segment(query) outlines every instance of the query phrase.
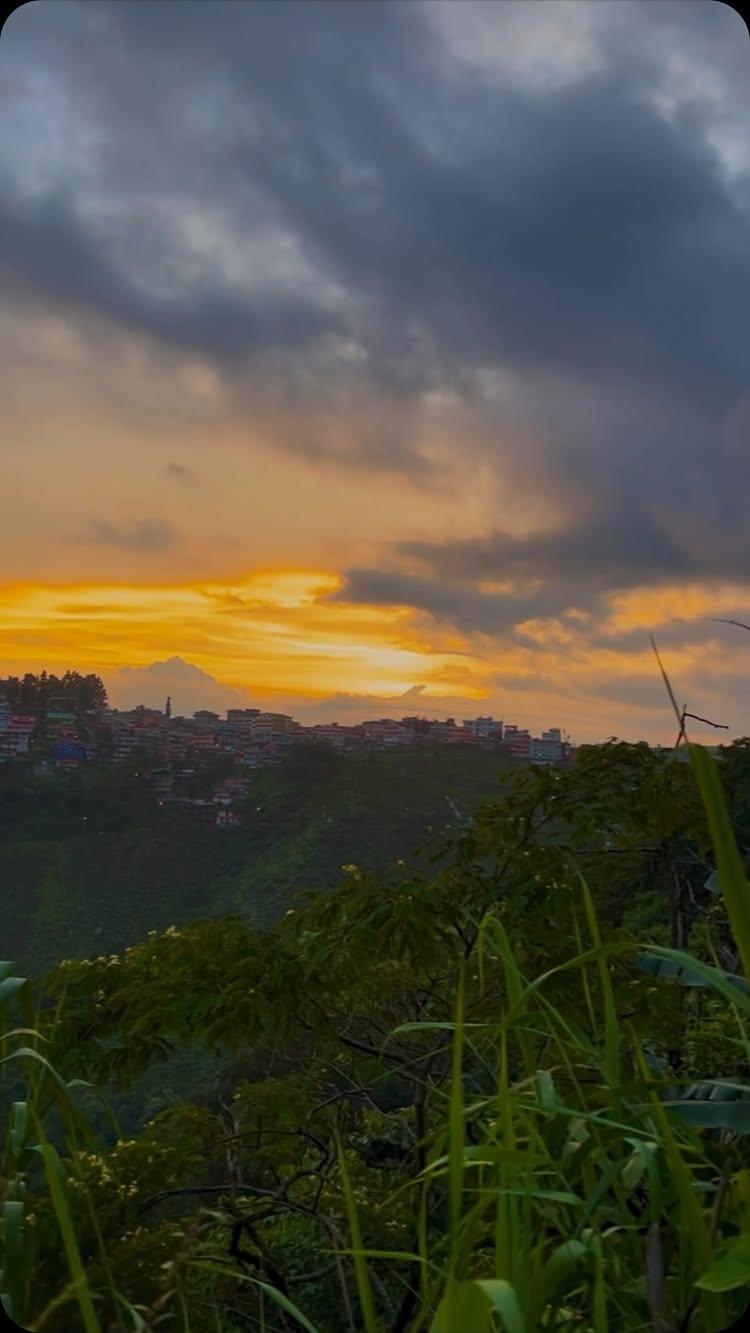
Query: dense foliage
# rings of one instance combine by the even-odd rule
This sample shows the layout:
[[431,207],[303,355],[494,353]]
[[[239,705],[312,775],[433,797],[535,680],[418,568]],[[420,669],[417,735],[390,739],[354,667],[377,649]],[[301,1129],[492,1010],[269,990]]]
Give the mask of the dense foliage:
[[[739,852],[722,822],[713,769],[669,756],[614,741],[580,750],[573,768],[520,769],[467,821],[436,833],[430,855],[373,874],[348,864],[337,890],[310,895],[271,929],[256,929],[239,914],[156,930],[119,952],[63,963],[46,978],[42,1012],[32,1013],[28,985],[0,982],[0,1003],[23,1006],[17,1024],[41,1035],[5,1037],[5,1049],[30,1080],[9,1114],[5,1169],[6,1304],[27,1328],[231,1330],[252,1327],[332,1333],[463,1333],[468,1330],[707,1333],[727,1327],[744,1306],[750,1286],[750,1180],[744,1147],[750,1129],[746,910],[750,744],[741,741],[726,752],[720,770]],[[114,1125],[93,1140],[95,1093],[76,1081],[123,1088],[196,1046],[212,1054],[215,1084],[169,1105],[128,1135]],[[13,1253],[21,1275],[8,1287]]]
[[61,708],[69,707],[74,711],[82,712],[107,706],[107,692],[100,677],[92,673],[84,675],[74,670],[68,670],[60,677],[43,671],[38,675],[27,673],[21,678],[12,676],[0,680],[0,695],[4,695],[13,710],[24,714],[41,715],[56,704]]

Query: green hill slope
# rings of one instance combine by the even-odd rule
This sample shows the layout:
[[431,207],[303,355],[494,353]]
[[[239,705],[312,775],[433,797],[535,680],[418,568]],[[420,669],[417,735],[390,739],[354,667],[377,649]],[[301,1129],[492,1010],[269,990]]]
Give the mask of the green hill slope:
[[245,823],[238,830],[220,830],[151,802],[129,773],[119,781],[111,769],[97,782],[93,771],[57,786],[28,787],[5,804],[0,826],[0,930],[4,955],[38,976],[62,958],[107,954],[139,941],[149,931],[183,924],[199,916],[241,913],[258,926],[271,927],[302,889],[328,889],[339,883],[342,864],[355,862],[366,870],[379,871],[397,858],[409,858],[430,833],[499,794],[502,777],[519,766],[504,755],[467,746],[439,746],[346,756],[307,747],[292,752],[280,767],[257,774],[245,807]]

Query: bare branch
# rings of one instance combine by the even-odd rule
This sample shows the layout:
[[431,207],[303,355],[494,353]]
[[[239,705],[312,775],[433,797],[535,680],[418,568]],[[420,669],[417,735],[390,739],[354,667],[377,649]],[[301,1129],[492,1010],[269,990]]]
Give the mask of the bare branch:
[[738,621],[734,619],[716,618],[705,618],[715,623],[724,623],[733,625],[744,629],[750,631],[750,625]]
[[720,724],[690,712],[685,711],[683,715],[685,717],[690,717],[696,720],[698,720],[718,729],[729,729],[728,724]]

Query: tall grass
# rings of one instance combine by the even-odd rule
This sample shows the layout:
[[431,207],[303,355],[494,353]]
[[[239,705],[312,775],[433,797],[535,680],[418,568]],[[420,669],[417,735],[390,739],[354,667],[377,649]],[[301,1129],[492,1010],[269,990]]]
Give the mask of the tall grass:
[[[736,1097],[750,1089],[720,1080],[701,1086],[698,1100],[673,1077],[654,1074],[638,1034],[620,1017],[612,976],[613,963],[637,952],[632,944],[603,942],[592,896],[581,880],[581,906],[588,933],[576,957],[534,979],[524,978],[504,923],[492,913],[480,923],[478,967],[482,978],[491,958],[505,970],[505,1003],[490,1038],[497,1057],[497,1093],[476,1106],[465,1105],[462,1068],[465,1039],[463,985],[457,995],[447,1121],[433,1131],[441,1152],[432,1154],[423,1177],[443,1187],[448,1201],[448,1255],[431,1254],[423,1231],[422,1261],[442,1273],[431,1289],[431,1305],[408,1327],[415,1333],[429,1320],[430,1333],[530,1333],[542,1329],[565,1333],[630,1333],[647,1328],[659,1333],[714,1333],[729,1328],[744,1310],[750,1293],[750,1218],[732,1188],[748,1173],[721,1160],[721,1147],[705,1131],[750,1130],[750,1116]],[[718,878],[746,981],[750,983],[750,890],[730,824],[717,765],[703,749],[686,742],[710,827]],[[750,998],[717,966],[708,966],[686,952],[645,945],[637,950],[641,961],[650,958],[672,978],[690,973],[722,998],[739,1026],[744,1050],[750,1049]],[[589,1027],[577,1028],[548,996],[558,975],[570,970],[580,973]],[[557,1054],[554,1066],[535,1069],[531,1033]],[[358,1227],[351,1232],[358,1265],[387,1258],[362,1248]],[[373,1330],[372,1306],[369,1299],[364,1323]],[[509,1050],[516,1053],[516,1075],[510,1076]]]
[[[84,1144],[98,1154],[102,1149],[88,1121],[74,1102],[74,1088],[84,1086],[81,1080],[65,1081],[48,1060],[33,991],[28,979],[12,975],[12,964],[0,961],[0,1074],[3,1090],[17,1094],[7,1110],[2,1159],[2,1219],[0,1227],[0,1297],[4,1311],[18,1326],[36,1332],[58,1311],[66,1310],[66,1323],[87,1333],[101,1333],[102,1323],[96,1306],[104,1295],[109,1301],[109,1310],[130,1308],[111,1285],[107,1293],[92,1293],[75,1226],[69,1191],[69,1171],[74,1171],[78,1149]],[[40,1300],[36,1282],[37,1242],[32,1210],[41,1197],[50,1205],[68,1275],[60,1290]],[[76,1181],[90,1211],[105,1271],[108,1267],[105,1247],[84,1181]],[[137,1328],[138,1316],[132,1310],[132,1325]]]

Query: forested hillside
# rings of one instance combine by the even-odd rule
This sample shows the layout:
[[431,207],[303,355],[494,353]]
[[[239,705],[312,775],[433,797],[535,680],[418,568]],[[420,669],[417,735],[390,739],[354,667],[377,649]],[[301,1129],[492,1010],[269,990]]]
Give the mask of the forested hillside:
[[220,830],[158,803],[133,764],[101,769],[91,766],[49,777],[19,776],[18,765],[6,765],[0,777],[0,928],[6,955],[37,976],[61,958],[111,953],[142,939],[151,930],[183,925],[199,916],[239,913],[255,926],[271,926],[285,913],[299,889],[331,889],[339,882],[342,866],[354,860],[365,870],[380,872],[394,861],[412,855],[429,836],[500,792],[502,779],[519,768],[520,762],[474,747],[430,747],[342,756],[322,747],[300,746],[278,768],[258,773],[243,808],[244,826]]

